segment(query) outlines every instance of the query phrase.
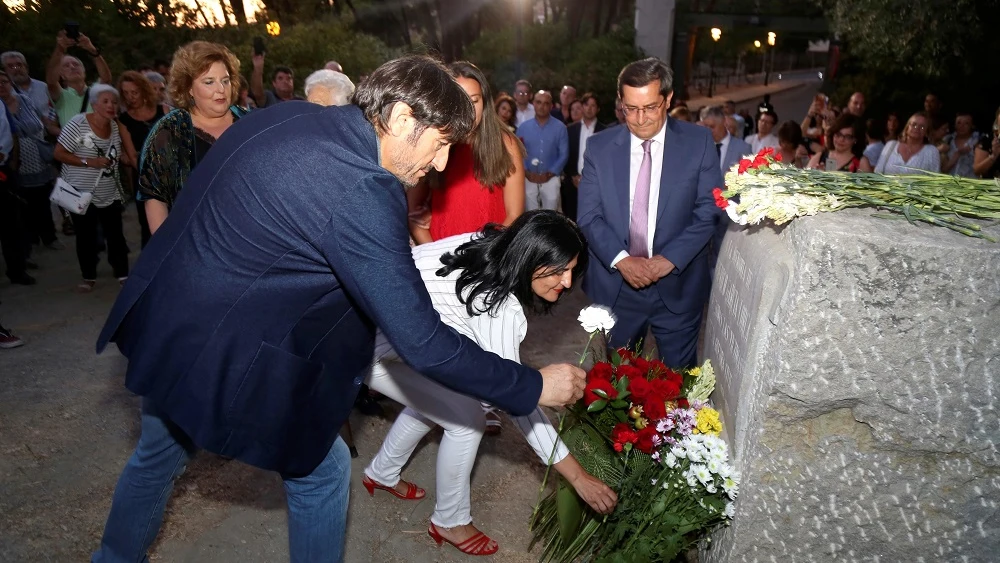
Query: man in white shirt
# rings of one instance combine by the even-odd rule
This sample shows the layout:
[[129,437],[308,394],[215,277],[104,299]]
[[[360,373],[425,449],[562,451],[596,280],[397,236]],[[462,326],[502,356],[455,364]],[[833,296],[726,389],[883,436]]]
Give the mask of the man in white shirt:
[[721,172],[725,174],[732,166],[745,156],[751,153],[751,147],[746,142],[731,135],[726,126],[725,120],[726,116],[721,106],[709,106],[702,109],[700,115],[700,124],[710,130],[719,160]]
[[592,256],[582,286],[593,302],[611,307],[618,319],[608,345],[635,347],[651,328],[661,358],[667,365],[678,368],[694,365],[702,313],[710,291],[708,256],[710,241],[723,215],[713,199],[713,189],[722,185],[718,156],[710,134],[695,125],[667,118],[672,96],[672,70],[659,59],[649,58],[626,65],[618,77],[618,90],[626,125],[597,134],[588,140],[579,192],[578,223],[588,239]]
[[515,82],[514,97],[516,106],[515,125],[519,126],[524,122],[534,118],[535,112],[532,101],[532,85],[526,80],[522,79]]
[[604,130],[605,126],[597,121],[597,117],[600,107],[595,95],[587,92],[580,99],[583,105],[583,120],[570,125],[567,129],[569,140],[569,156],[565,165],[561,188],[562,213],[575,220],[577,216],[577,192],[584,164],[585,147],[590,137],[596,133]]
[[774,133],[774,129],[778,121],[777,114],[771,111],[761,113],[757,123],[758,133],[748,136],[745,140],[750,145],[752,153],[756,154],[761,150],[765,148],[771,148],[778,149],[779,142],[777,137]]

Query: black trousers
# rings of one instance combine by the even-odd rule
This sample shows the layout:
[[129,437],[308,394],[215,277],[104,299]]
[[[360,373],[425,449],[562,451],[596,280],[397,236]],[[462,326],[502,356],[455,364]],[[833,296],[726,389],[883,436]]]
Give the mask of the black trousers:
[[56,232],[51,210],[51,204],[49,199],[53,186],[51,182],[42,186],[26,187],[17,187],[16,192],[25,203],[23,218],[25,236],[29,245],[37,243],[50,244],[56,241]]
[[567,175],[562,181],[560,189],[560,193],[562,206],[562,211],[564,215],[574,221],[577,220],[578,187],[574,186],[571,176]]
[[102,230],[106,242],[109,262],[116,278],[126,277],[129,271],[128,248],[123,234],[122,217],[123,206],[119,200],[101,209],[91,204],[84,215],[71,214],[76,236],[76,251],[83,279],[95,281],[97,265],[99,261],[98,250],[98,225]]
[[22,217],[23,202],[16,194],[14,190],[16,179],[15,175],[9,167],[5,165],[0,168],[0,246],[6,265],[6,272],[9,277],[19,276],[25,274],[25,260]]

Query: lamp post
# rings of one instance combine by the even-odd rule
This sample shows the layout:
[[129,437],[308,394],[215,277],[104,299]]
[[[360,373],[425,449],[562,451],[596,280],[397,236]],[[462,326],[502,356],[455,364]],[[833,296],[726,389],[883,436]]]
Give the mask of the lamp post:
[[[758,53],[761,53],[762,44],[760,40],[754,40],[753,44]],[[762,63],[761,74],[763,75],[765,72],[765,60],[762,53],[761,55],[762,59]]]
[[771,64],[769,67],[767,64],[767,53],[765,53],[764,57],[766,72],[765,70],[765,75],[764,86],[768,85],[770,71],[773,70],[774,49],[776,42],[776,32],[768,32],[767,42],[769,46],[769,50],[771,55]]
[[711,36],[713,40],[712,49],[710,57],[710,78],[708,96],[710,99],[714,94],[714,84],[715,80],[714,69],[714,62],[716,46],[722,34],[721,28],[711,28]]

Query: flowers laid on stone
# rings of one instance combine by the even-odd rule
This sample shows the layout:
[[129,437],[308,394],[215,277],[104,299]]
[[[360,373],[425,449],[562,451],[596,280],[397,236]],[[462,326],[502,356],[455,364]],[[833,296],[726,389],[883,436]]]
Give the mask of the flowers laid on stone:
[[868,173],[840,173],[798,168],[781,162],[781,155],[769,147],[755,155],[741,160],[726,173],[726,189],[715,188],[713,196],[718,207],[725,209],[731,220],[742,225],[755,225],[767,218],[779,226],[798,217],[853,207],[873,207],[899,215],[912,223],[919,221],[948,228],[962,234],[997,242],[994,238],[982,232],[980,224],[969,219],[1000,220],[1000,181],[970,179],[926,172],[897,176]]
[[673,370],[660,361],[648,359],[624,347],[613,352],[609,360],[595,363],[589,371],[584,398],[569,411],[559,428],[562,439],[586,470],[616,490],[620,501],[613,513],[605,517],[591,511],[564,483],[539,502],[532,520],[533,542],[543,542],[542,561],[568,562],[580,559],[597,562],[638,561],[669,561],[717,527],[731,520],[740,476],[729,464],[728,446],[719,436],[722,429],[719,413],[706,402],[716,383],[711,363],[683,371]]

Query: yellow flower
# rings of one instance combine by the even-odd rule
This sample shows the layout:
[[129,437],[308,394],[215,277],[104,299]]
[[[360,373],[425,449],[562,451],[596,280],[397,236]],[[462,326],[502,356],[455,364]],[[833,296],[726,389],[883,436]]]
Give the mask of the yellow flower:
[[695,433],[710,434],[718,435],[721,431],[723,427],[719,417],[718,411],[709,407],[704,407],[697,412]]
[[701,375],[701,368],[697,366],[695,367],[694,367],[689,370],[689,374],[694,377],[697,377]]

